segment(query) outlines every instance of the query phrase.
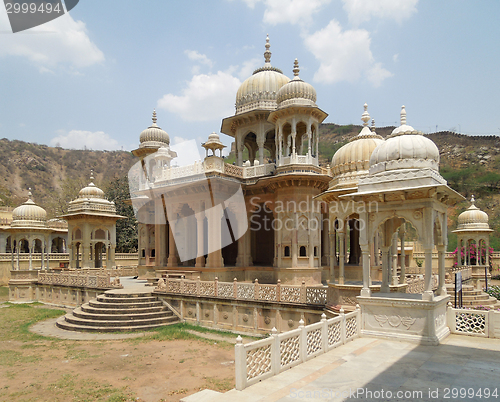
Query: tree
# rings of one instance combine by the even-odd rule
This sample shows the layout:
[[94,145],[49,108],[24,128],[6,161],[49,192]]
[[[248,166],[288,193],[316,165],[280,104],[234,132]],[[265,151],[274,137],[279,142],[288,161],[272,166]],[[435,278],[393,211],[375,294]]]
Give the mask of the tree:
[[126,253],[137,252],[138,246],[138,225],[132,205],[127,204],[126,201],[130,199],[128,179],[128,175],[123,177],[114,179],[108,185],[105,190],[105,193],[107,200],[115,202],[117,214],[127,217],[124,219],[119,219],[116,224],[116,252]]

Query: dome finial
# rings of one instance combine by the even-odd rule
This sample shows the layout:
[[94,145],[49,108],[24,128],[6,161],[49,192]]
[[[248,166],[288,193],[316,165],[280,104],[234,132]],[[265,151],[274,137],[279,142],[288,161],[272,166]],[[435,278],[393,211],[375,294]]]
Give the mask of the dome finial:
[[154,108],[153,113],[152,119],[154,125],[155,123],[156,125],[157,119],[156,111]]
[[297,57],[294,62],[294,66],[293,70],[294,76],[298,78],[300,69],[299,70],[299,65]]
[[376,120],[372,119],[371,130],[373,132],[375,132],[375,121]]
[[475,200],[474,195],[472,195],[471,198],[471,202],[474,206]]
[[28,189],[29,190],[28,193],[28,199],[31,200],[32,198],[32,193],[31,189],[32,190],[30,186]]
[[91,183],[94,179],[94,172],[92,168],[91,170],[90,179]]
[[370,116],[367,110],[367,108],[368,106],[366,102],[364,105],[364,111],[362,115],[361,119],[363,122],[363,126],[366,127],[368,126],[368,123],[370,119]]
[[266,51],[264,52],[265,62],[266,63],[270,63],[271,55],[272,54],[270,50],[269,36],[267,33],[266,40],[266,46],[265,44]]
[[406,125],[406,112],[404,104],[401,108],[400,116],[401,120],[401,125]]

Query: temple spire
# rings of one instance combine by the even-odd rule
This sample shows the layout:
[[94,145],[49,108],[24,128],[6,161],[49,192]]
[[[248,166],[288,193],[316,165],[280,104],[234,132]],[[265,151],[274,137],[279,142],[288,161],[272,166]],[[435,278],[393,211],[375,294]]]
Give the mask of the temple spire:
[[404,104],[401,108],[400,116],[401,120],[401,125],[406,125],[406,112]]
[[154,108],[153,112],[152,119],[154,125],[156,125],[157,119],[156,111]]
[[368,106],[366,102],[364,105],[364,111],[362,115],[361,120],[363,121],[363,125],[364,127],[368,127],[368,123],[370,120],[370,116],[367,110],[367,108]]
[[299,74],[300,70],[299,67],[298,59],[296,58],[294,62],[294,66],[293,71],[295,77],[299,78]]
[[265,61],[266,65],[268,63],[270,63],[271,55],[272,54],[270,50],[269,36],[268,33],[266,39],[266,43],[265,47],[266,49],[264,53]]

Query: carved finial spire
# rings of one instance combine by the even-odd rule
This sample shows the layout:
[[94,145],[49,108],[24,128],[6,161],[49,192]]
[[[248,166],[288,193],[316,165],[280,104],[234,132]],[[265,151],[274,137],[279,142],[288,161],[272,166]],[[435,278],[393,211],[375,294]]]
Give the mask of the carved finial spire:
[[364,111],[362,115],[361,119],[363,122],[363,126],[366,127],[368,126],[368,123],[370,119],[370,116],[367,110],[367,108],[368,106],[366,102],[364,105]]
[[90,180],[92,183],[94,179],[94,173],[93,169],[91,169]]
[[156,124],[157,120],[156,110],[154,109],[152,118],[153,124]]
[[31,190],[32,190],[30,186],[28,189],[29,190],[28,194],[28,198],[31,199],[32,198],[32,194]]
[[294,76],[298,78],[300,69],[299,70],[299,65],[297,57],[294,62],[294,66],[293,70]]
[[406,125],[406,112],[404,104],[401,108],[400,116],[401,120],[401,125]]
[[475,200],[474,195],[472,195],[471,198],[471,202],[474,206]]
[[373,132],[375,132],[375,121],[376,120],[372,119],[371,130]]
[[264,52],[265,62],[266,63],[270,63],[271,55],[272,54],[270,50],[269,36],[267,33],[266,42],[266,46],[265,44],[266,51]]

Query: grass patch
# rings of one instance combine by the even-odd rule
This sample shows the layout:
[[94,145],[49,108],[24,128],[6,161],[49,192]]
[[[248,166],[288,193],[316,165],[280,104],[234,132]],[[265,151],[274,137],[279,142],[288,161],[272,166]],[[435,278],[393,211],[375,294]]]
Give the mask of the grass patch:
[[65,374],[56,382],[48,385],[47,390],[55,393],[59,396],[66,396],[69,400],[81,402],[103,401],[112,402],[123,402],[135,400],[134,396],[128,391],[127,387],[116,388],[107,383],[100,383],[97,381],[90,379],[79,379],[78,375]]
[[40,357],[35,356],[31,355],[25,355],[19,352],[10,350],[0,350],[0,366],[7,366],[11,367],[18,364],[27,363],[32,363],[40,360]]
[[22,342],[44,339],[43,336],[31,333],[28,329],[29,327],[39,321],[51,318],[55,318],[66,313],[62,310],[35,307],[39,304],[11,304],[7,307],[0,309],[0,337],[3,341],[8,340],[24,341]]
[[[187,332],[189,329],[197,332],[214,334],[228,339],[233,339],[237,337],[237,335],[226,331],[222,331],[186,323],[178,323],[176,324],[160,327],[146,332],[146,335],[142,337],[126,339],[129,342],[134,343],[147,342],[151,340],[158,340],[162,341],[175,340],[200,340],[206,342],[213,343],[214,341]],[[248,337],[257,340],[262,338],[256,337]],[[223,341],[218,344],[227,344]]]
[[0,301],[7,301],[9,297],[9,288],[5,286],[1,286],[0,289]]

